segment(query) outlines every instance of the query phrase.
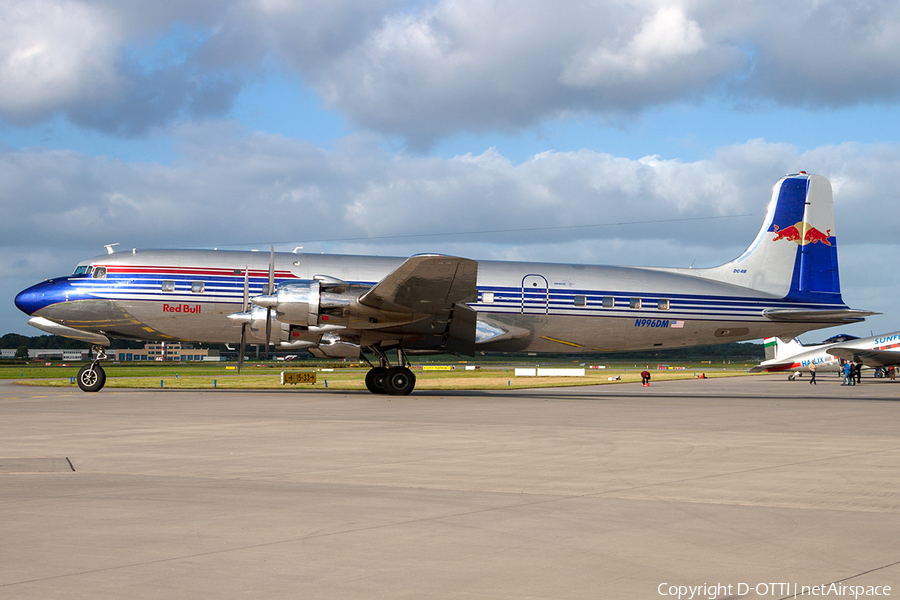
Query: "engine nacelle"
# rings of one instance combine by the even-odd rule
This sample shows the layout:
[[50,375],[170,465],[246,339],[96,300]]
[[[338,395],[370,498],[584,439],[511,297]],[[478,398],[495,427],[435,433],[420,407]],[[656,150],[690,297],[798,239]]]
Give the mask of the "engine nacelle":
[[278,320],[282,322],[308,326],[315,326],[318,322],[320,292],[321,284],[317,281],[298,281],[279,285],[275,294],[262,296],[253,299],[253,303],[259,306],[275,309]]
[[315,280],[284,283],[279,285],[275,294],[259,296],[252,299],[254,305],[275,309],[278,321],[312,329],[334,330],[347,327],[352,316],[354,301],[371,287],[366,285],[328,282]]
[[358,338],[345,338],[335,334],[329,334],[327,333],[322,335],[321,339],[317,347],[309,348],[310,353],[319,358],[347,358],[358,357],[360,354],[360,346]]

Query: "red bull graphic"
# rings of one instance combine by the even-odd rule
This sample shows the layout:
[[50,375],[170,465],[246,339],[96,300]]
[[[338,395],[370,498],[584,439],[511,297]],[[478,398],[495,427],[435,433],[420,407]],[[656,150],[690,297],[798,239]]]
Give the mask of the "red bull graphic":
[[796,226],[792,226],[779,230],[778,225],[774,225],[774,231],[778,234],[772,241],[779,241],[782,239],[786,239],[790,241],[794,241],[800,244],[801,236],[800,231]]
[[779,241],[783,239],[795,242],[799,245],[815,244],[821,242],[825,245],[831,246],[829,239],[831,231],[829,228],[825,233],[802,220],[793,225],[782,229],[777,225],[773,225],[773,231],[777,234],[772,241]]
[[809,227],[804,236],[804,244],[821,242],[826,245],[831,246],[829,239],[831,229],[826,230],[826,233],[822,233],[819,229],[813,227]]

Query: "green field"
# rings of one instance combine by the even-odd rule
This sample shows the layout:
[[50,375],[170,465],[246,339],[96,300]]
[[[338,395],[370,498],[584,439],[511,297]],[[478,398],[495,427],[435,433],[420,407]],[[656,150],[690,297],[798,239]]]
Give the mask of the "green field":
[[[234,365],[166,363],[146,364],[102,364],[107,375],[106,388],[173,389],[314,389],[365,390],[364,377],[369,366],[333,368],[311,362],[293,363],[256,363],[246,363],[240,375],[234,369]],[[652,373],[652,381],[692,378],[704,373],[708,378],[742,376],[756,363],[714,364],[700,362],[668,363],[670,367],[684,367],[677,370],[657,370],[657,364],[641,364],[634,361],[614,363],[590,362],[585,365],[606,364],[606,369],[586,369],[585,377],[515,377],[515,367],[535,367],[535,362],[471,362],[466,364],[479,366],[478,370],[466,370],[463,364],[455,363],[452,371],[422,370],[422,364],[412,363],[417,379],[416,390],[482,390],[572,386],[625,383],[640,381],[640,371],[646,369]],[[62,387],[78,387],[73,378],[84,363],[71,363],[67,366],[30,363],[26,365],[0,365],[0,379],[12,379],[23,385]],[[299,372],[317,371],[316,384],[281,385],[281,371]],[[580,367],[581,363],[567,361],[549,362],[541,361],[540,366],[553,368]]]

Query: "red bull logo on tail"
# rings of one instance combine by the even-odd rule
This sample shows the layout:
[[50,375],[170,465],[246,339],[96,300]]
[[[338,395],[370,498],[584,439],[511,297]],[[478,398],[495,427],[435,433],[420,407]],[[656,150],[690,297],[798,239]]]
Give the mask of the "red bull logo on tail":
[[783,239],[795,242],[799,245],[803,245],[821,242],[826,245],[830,246],[832,245],[828,238],[829,238],[831,230],[829,229],[824,233],[820,230],[805,222],[801,221],[791,226],[780,229],[778,225],[773,225],[773,231],[777,234],[772,241],[779,241]]

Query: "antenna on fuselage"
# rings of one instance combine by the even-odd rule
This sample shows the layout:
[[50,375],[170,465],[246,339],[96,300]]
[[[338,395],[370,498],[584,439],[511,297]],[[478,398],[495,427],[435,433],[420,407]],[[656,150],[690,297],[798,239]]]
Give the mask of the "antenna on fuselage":
[[114,243],[112,244],[104,245],[104,248],[106,248],[108,254],[113,254],[114,252],[113,247],[119,245],[119,243]]

